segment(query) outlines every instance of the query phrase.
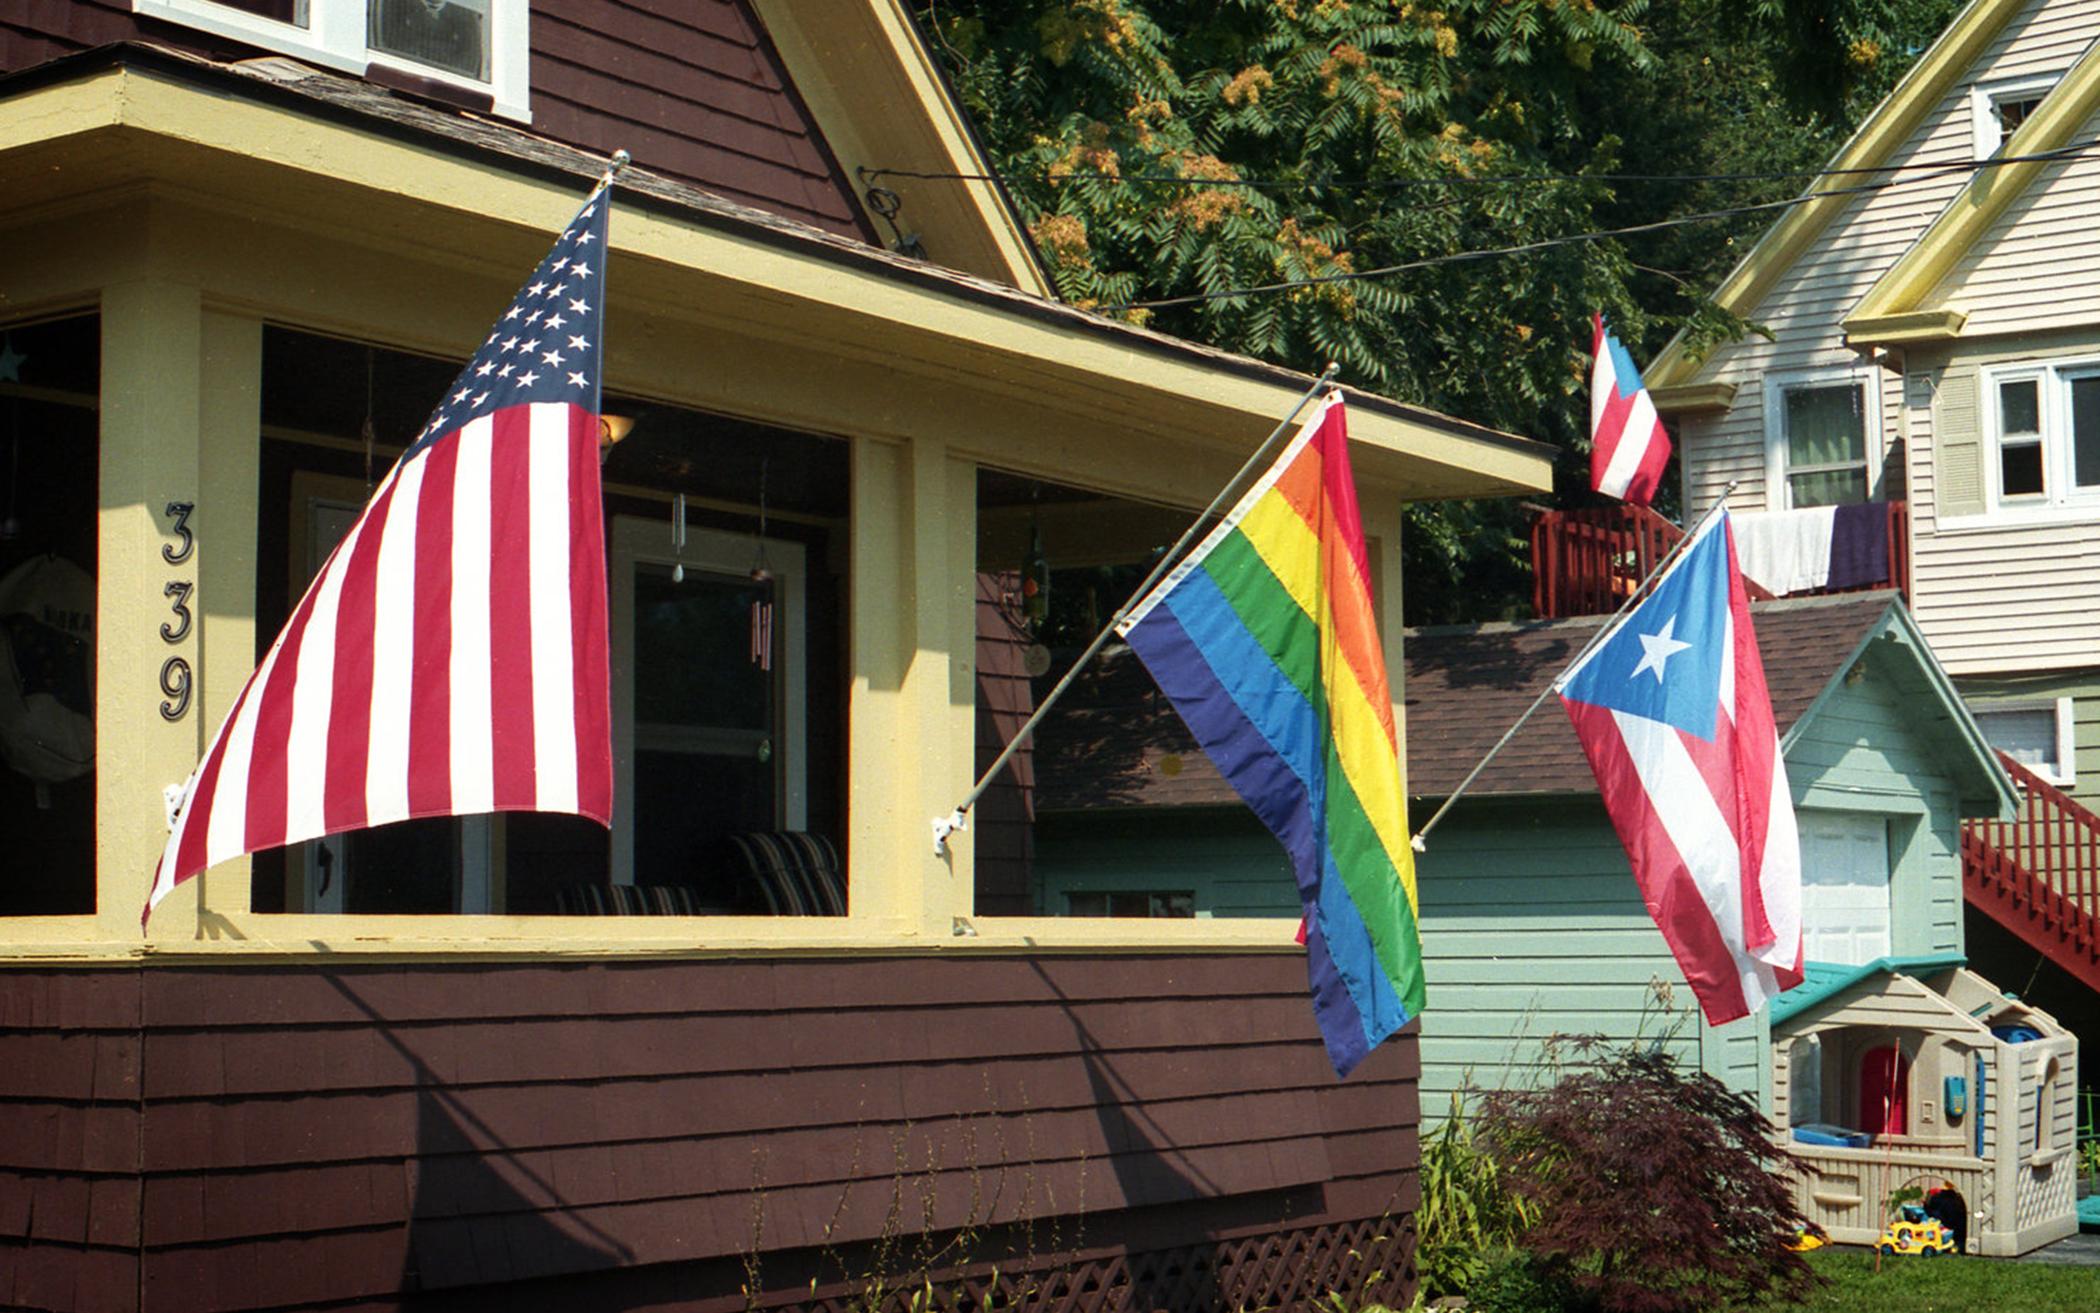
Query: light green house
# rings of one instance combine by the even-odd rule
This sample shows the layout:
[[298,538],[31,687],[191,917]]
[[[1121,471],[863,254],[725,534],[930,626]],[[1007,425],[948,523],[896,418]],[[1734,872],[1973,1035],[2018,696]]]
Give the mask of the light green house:
[[[1710,1031],[1645,909],[1566,716],[1548,705],[1523,729],[1437,827],[1417,860],[1421,923],[1430,990],[1421,1041],[1423,1111],[1434,1117],[1462,1087],[1532,1080],[1567,1053],[1566,1036],[1653,1037],[1772,1108],[1769,1023],[1763,1013]],[[1803,839],[1805,957],[1839,964],[1964,950],[1958,825],[1964,816],[2010,814],[2012,789],[1895,593],[1877,592],[1764,603],[1753,608]],[[1113,653],[1041,736],[1035,876],[1044,912],[1217,916],[1272,915],[1297,903],[1281,848],[1231,794],[1127,652]],[[1405,701],[1411,822],[1418,827],[1602,623],[1593,618],[1408,631]],[[1125,747],[1107,762],[1096,747],[1111,726]]]

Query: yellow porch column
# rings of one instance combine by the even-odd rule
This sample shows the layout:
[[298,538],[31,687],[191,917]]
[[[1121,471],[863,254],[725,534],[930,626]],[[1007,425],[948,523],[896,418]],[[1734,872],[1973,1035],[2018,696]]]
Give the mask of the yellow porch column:
[[948,812],[969,788],[972,765],[975,512],[974,468],[933,439],[897,444],[861,439],[853,447],[851,631],[854,675],[850,709],[850,865],[852,915],[889,933],[945,941],[955,918],[970,912],[970,847],[967,834],[950,841],[948,858],[935,857],[931,820]]
[[[98,541],[97,798],[98,922],[102,935],[132,940],[167,829],[162,789],[185,781],[253,664],[255,501],[260,353],[260,326],[204,310],[200,289],[171,280],[147,279],[109,286],[103,293],[100,511]],[[153,939],[185,941],[212,934],[210,918],[200,913],[198,895],[225,908],[246,909],[248,872],[245,860],[220,867],[169,897],[154,916]]]

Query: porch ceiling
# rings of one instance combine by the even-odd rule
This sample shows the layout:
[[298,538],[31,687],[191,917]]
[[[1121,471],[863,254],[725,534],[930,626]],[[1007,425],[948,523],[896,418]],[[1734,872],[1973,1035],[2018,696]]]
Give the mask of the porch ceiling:
[[[997,284],[878,251],[633,170],[622,181],[611,285],[638,310],[702,327],[750,353],[755,337],[805,360],[835,360],[889,377],[888,393],[828,430],[877,437],[910,437],[917,408],[978,408],[986,416],[979,447],[958,439],[958,451],[1032,476],[1072,478],[1078,447],[1058,441],[1061,431],[1130,434],[1131,444],[1210,454],[1209,466],[1250,450],[1311,381],[1294,372],[1104,319]],[[275,59],[227,66],[148,47],[122,46],[0,79],[0,162],[11,182],[0,226],[51,224],[132,194],[167,199],[249,223],[320,236],[377,257],[435,263],[491,280],[511,276],[566,217],[602,160],[506,126],[416,104],[379,89]],[[1531,493],[1549,487],[1551,447],[1354,390],[1349,395],[1358,474],[1369,492],[1412,500]],[[0,314],[33,311],[37,295],[62,292],[29,276],[0,291]],[[790,398],[773,411],[731,410],[770,423],[813,423]],[[1182,499],[1196,488],[1138,488],[1127,479],[1115,491]],[[458,355],[459,343],[437,333],[413,345]],[[814,392],[835,380],[812,374],[803,381]],[[608,386],[624,387],[616,359]]]

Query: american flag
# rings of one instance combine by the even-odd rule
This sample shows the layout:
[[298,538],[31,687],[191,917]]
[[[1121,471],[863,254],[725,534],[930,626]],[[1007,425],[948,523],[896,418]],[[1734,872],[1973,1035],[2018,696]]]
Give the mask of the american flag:
[[601,354],[609,189],[603,182],[580,209],[314,579],[185,786],[141,921],[178,884],[217,862],[258,850],[412,818],[512,810],[575,813],[610,824],[612,786],[605,557],[598,458]]

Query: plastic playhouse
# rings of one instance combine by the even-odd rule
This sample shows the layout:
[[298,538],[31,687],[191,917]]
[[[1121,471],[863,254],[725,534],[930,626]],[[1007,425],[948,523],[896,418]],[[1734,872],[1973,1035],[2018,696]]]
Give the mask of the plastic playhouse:
[[[1861,967],[1808,963],[1805,983],[1774,1001],[1771,1017],[1775,1119],[1785,1130],[1798,1203],[1805,1217],[1839,1243],[1894,1246],[1890,1252],[1961,1252],[2000,1256],[2024,1253],[2077,1231],[2077,1039],[2047,1014],[2020,1001],[1964,967],[1961,957],[1883,958]],[[1929,1199],[1917,1222],[1903,1216],[1890,1225],[1890,1202],[1904,1196]],[[1926,1221],[1944,1228],[1948,1247],[1917,1248]],[[1908,1243],[1888,1234],[1905,1225],[1915,1228]]]

